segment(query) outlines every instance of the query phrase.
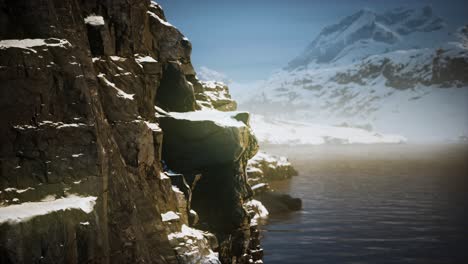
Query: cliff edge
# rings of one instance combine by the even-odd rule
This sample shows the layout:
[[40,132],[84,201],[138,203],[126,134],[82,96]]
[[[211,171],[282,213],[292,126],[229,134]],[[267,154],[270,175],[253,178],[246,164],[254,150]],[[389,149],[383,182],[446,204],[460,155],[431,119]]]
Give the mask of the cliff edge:
[[243,205],[253,196],[246,177],[246,162],[257,153],[258,146],[249,126],[249,114],[244,112],[223,113],[205,109],[212,106],[221,110],[235,110],[235,103],[229,98],[226,87],[198,82],[190,59],[191,43],[179,30],[167,21],[160,6],[148,0],[77,1],[67,0],[18,1],[0,0],[0,105],[1,109],[0,206],[0,263],[261,263],[262,252],[258,240],[258,233]]

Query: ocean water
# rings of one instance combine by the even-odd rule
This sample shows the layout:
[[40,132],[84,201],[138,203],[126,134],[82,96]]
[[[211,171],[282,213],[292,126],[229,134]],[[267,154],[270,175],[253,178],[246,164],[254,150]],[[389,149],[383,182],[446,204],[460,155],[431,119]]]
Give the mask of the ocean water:
[[265,251],[264,263],[268,264],[281,263],[417,263],[425,264],[436,263],[446,264],[455,263],[468,263],[468,146],[448,144],[428,145],[323,146],[315,147],[269,147],[263,148],[272,153],[287,155],[301,174],[291,180],[273,184],[273,188],[303,199],[303,211],[271,216],[262,226],[263,235],[262,244]]

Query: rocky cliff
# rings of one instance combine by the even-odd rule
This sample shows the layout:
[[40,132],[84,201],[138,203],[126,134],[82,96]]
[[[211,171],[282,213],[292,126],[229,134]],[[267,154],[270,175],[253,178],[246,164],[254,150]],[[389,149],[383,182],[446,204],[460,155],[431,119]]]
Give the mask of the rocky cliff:
[[160,6],[148,0],[75,1],[69,0],[12,1],[0,0],[0,105],[1,109],[0,204],[0,263],[246,263],[261,262],[261,250],[258,244],[258,233],[243,205],[253,194],[247,182],[245,170],[248,159],[255,155],[258,147],[249,127],[249,114],[240,112],[223,113],[210,110],[192,112],[204,108],[216,108],[222,110],[235,110],[235,104],[227,95],[227,88],[216,84],[199,83],[190,60],[191,42],[167,21]]

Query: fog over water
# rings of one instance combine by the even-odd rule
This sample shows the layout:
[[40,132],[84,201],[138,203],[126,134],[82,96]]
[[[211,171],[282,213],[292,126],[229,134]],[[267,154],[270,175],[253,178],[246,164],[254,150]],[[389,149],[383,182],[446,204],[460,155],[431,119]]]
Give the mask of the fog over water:
[[298,147],[265,147],[269,151],[276,154],[288,155],[300,174],[289,181],[276,183],[273,188],[286,192],[303,199],[304,211],[283,215],[272,215],[264,227],[262,243],[266,253],[265,263],[462,263],[468,258],[466,250],[468,229],[467,225],[468,199],[468,145],[404,145],[361,145]]

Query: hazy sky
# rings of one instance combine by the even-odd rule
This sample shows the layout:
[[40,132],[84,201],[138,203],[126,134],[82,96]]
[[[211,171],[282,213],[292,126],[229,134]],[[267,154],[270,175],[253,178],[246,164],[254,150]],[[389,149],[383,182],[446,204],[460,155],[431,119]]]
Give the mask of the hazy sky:
[[204,66],[224,73],[236,82],[244,82],[267,78],[272,71],[282,67],[305,48],[324,26],[338,22],[342,18],[364,8],[368,8],[378,11],[401,6],[420,7],[428,4],[433,6],[435,13],[445,18],[449,18],[450,25],[468,23],[468,0],[331,0],[321,1],[309,0],[163,0],[159,0],[170,23],[179,28],[191,41],[193,46],[192,61],[196,68]]

